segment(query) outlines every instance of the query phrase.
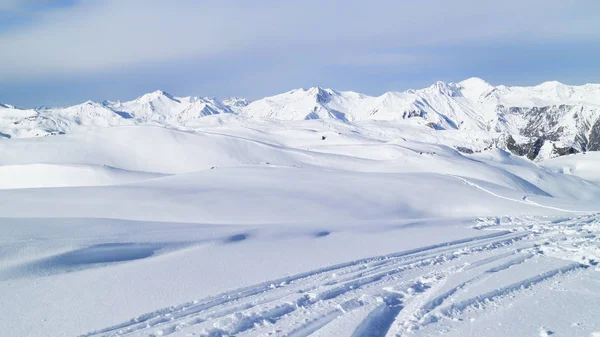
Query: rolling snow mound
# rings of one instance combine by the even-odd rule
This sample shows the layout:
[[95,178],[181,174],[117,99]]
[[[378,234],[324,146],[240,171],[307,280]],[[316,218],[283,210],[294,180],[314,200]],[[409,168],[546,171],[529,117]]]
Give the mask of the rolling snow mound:
[[25,165],[8,165],[0,166],[0,189],[40,188],[45,187],[93,186],[100,186],[115,185],[160,177],[164,175],[154,173],[130,171],[103,166],[85,165],[78,165],[34,164],[27,164]]

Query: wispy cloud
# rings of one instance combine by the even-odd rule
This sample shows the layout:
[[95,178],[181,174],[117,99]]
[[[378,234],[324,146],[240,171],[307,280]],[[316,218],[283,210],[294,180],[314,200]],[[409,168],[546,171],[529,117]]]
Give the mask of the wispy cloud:
[[[467,41],[480,41],[504,39],[530,40],[551,39],[596,38],[600,37],[600,24],[593,9],[600,10],[598,1],[582,1],[575,4],[553,0],[505,1],[492,3],[472,0],[444,1],[377,1],[366,4],[362,1],[337,1],[327,2],[307,0],[301,2],[255,1],[129,0],[89,0],[55,11],[44,13],[34,23],[0,35],[0,45],[9,46],[0,55],[0,71],[5,79],[27,76],[55,76],[59,74],[100,71],[135,65],[208,57],[229,53],[240,53],[262,48],[285,56],[287,50],[302,50],[308,54],[317,49],[326,49],[347,55],[358,62],[394,62],[399,59],[388,53],[377,54],[377,49],[440,45],[446,46]],[[7,8],[18,7],[21,1],[1,0],[0,6]],[[45,5],[58,1],[29,0],[30,4]],[[400,59],[411,60],[417,57],[404,52]]]

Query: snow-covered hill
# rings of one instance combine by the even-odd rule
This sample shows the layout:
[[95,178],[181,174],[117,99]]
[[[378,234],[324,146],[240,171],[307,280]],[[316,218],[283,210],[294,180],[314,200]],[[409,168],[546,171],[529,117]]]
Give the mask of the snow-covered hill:
[[456,83],[437,82],[428,88],[401,92],[388,92],[376,97],[353,92],[319,88],[299,89],[250,102],[244,99],[234,98],[221,101],[214,98],[198,97],[175,97],[163,91],[156,91],[125,102],[88,102],[65,108],[20,109],[6,104],[0,106],[0,138],[46,136],[98,128],[133,125],[154,125],[174,127],[192,127],[208,116],[230,114],[253,120],[273,119],[286,121],[320,119],[331,119],[345,122],[350,129],[355,124],[370,120],[385,121],[437,130],[450,130],[457,134],[456,138],[465,137],[476,130],[485,132],[487,140],[464,150],[476,151],[493,145],[531,159],[543,159],[571,153],[600,150],[600,85],[569,86],[556,82],[547,82],[531,87],[494,86],[478,78],[472,78]]
[[45,164],[30,164],[26,165],[4,165],[0,166],[0,189],[15,189],[49,187],[86,186],[102,186],[115,185],[150,179],[163,176],[162,174],[130,171],[112,168],[107,166],[85,165],[75,165],[65,164],[61,165]]
[[[593,147],[597,121],[595,97],[557,86],[526,88],[495,87],[475,78],[455,84],[438,83],[423,90],[384,94],[379,97],[317,88],[290,92],[250,103],[237,97],[223,101],[207,98],[177,97],[158,91],[127,102],[87,102],[72,107],[22,110],[8,105],[1,105],[0,178],[0,320],[3,336],[309,336],[504,336],[508,333],[515,336],[589,336],[598,332],[598,263],[600,259],[599,152],[580,153],[534,162],[522,156],[540,159],[565,145]],[[511,100],[524,103],[510,107]]]
[[[460,337],[477,330],[479,335],[504,336],[506,331],[498,325],[495,303],[506,303],[501,321],[517,336],[537,335],[540,329],[567,336],[587,336],[598,330],[597,262],[599,254],[600,221],[599,212],[600,183],[585,179],[597,178],[597,155],[591,153],[565,156],[538,164],[496,148],[467,155],[444,143],[465,146],[483,141],[486,131],[475,130],[467,135],[394,121],[363,121],[351,124],[335,119],[288,121],[244,118],[232,113],[199,118],[191,130],[149,125],[98,128],[52,137],[18,138],[0,141],[0,290],[0,322],[5,336],[266,336],[373,336],[403,336],[412,330],[426,337],[437,336],[451,328]],[[569,309],[557,313],[554,301]],[[522,317],[527,322],[515,322],[514,316]]]

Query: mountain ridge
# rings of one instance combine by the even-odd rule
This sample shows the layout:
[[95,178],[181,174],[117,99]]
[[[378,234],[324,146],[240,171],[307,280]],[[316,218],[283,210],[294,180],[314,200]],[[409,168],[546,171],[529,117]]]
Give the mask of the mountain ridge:
[[446,82],[438,81],[423,89],[410,89],[402,92],[388,91],[376,97],[352,91],[339,91],[323,87],[300,88],[253,101],[240,98],[217,99],[213,97],[190,96],[178,97],[158,89],[129,101],[87,101],[70,107],[22,109],[6,104],[0,104],[0,135],[4,138],[12,138],[48,136],[95,128],[146,124],[157,125],[192,127],[208,116],[229,114],[248,119],[269,119],[289,121],[310,120],[337,120],[347,123],[359,123],[370,120],[383,121],[464,133],[479,131],[487,132],[497,146],[532,159],[542,159],[566,153],[600,150],[600,84],[568,85],[555,81],[549,81],[533,86],[494,86],[480,78],[472,77],[459,82]]

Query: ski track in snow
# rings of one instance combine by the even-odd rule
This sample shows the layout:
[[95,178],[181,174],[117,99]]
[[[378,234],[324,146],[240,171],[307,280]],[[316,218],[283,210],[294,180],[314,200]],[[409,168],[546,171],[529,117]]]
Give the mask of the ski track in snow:
[[522,200],[506,197],[493,192],[465,178],[459,176],[449,175],[471,186],[489,194],[499,198],[520,203],[537,206],[538,207],[570,213],[578,213],[582,214],[589,213],[595,213],[599,211],[585,211],[569,210],[561,208],[550,206],[545,205],[526,199]]
[[600,259],[600,221],[597,213],[568,219],[528,218],[499,219],[495,218],[481,218],[476,228],[482,229],[482,236],[387,255],[352,261],[232,291],[199,301],[195,301],[145,314],[120,324],[83,335],[88,337],[111,336],[283,336],[293,337],[312,336],[338,336],[367,337],[402,336],[428,327],[442,321],[457,320],[465,310],[485,310],[486,305],[500,298],[509,299],[523,292],[530,292],[550,279],[570,277],[573,273],[595,267]]

